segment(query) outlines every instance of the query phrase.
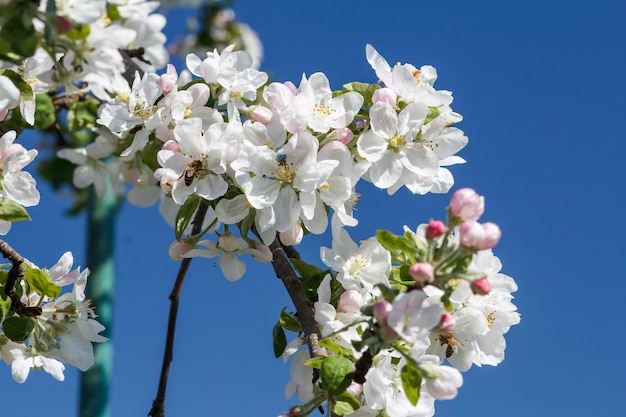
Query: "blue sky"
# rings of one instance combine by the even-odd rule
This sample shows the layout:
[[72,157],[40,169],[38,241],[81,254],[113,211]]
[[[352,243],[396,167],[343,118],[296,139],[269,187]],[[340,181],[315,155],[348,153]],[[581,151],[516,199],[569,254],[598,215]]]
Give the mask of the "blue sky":
[[[507,334],[506,359],[499,367],[474,368],[468,374],[456,400],[437,403],[437,416],[523,417],[623,416],[626,402],[623,391],[626,366],[619,355],[626,339],[621,330],[625,316],[622,306],[626,285],[623,209],[625,188],[626,114],[626,4],[622,1],[431,2],[415,1],[319,1],[313,2],[238,0],[234,6],[239,18],[257,30],[265,47],[264,67],[277,81],[299,81],[302,73],[325,72],[336,90],[349,81],[377,81],[365,58],[365,43],[371,43],[388,61],[435,65],[440,75],[435,87],[454,92],[453,109],[465,117],[460,125],[471,141],[460,153],[469,163],[452,168],[457,188],[469,186],[486,196],[485,220],[499,223],[504,235],[495,252],[504,263],[503,272],[515,278],[520,288],[515,299],[523,320]],[[277,416],[295,401],[284,401],[283,388],[289,378],[288,366],[272,357],[271,330],[283,306],[291,305],[270,266],[248,263],[248,273],[237,283],[227,283],[211,260],[199,259],[193,261],[181,302],[177,342],[166,404],[169,416]],[[117,227],[117,293],[113,337],[115,341],[115,366],[111,397],[114,417],[146,415],[156,392],[170,291],[178,265],[166,256],[173,234],[154,209],[145,210],[124,206]],[[84,219],[62,216],[70,201],[52,193],[41,182],[42,204],[31,210],[32,224],[16,224],[6,240],[39,265],[51,266],[66,249],[75,252],[76,264],[84,265]],[[443,218],[449,195],[414,196],[402,189],[393,197],[364,183],[357,215],[361,224],[350,231],[354,239],[364,239],[382,227],[398,233],[405,224],[414,227],[432,217]],[[6,366],[2,384],[2,413],[32,412],[33,407],[52,416],[77,415],[78,372],[68,371],[62,384],[42,372],[32,373],[25,385],[14,384]],[[319,264],[319,245],[331,246],[327,235],[301,244],[303,258]],[[173,19],[172,33],[182,26],[182,19]]]

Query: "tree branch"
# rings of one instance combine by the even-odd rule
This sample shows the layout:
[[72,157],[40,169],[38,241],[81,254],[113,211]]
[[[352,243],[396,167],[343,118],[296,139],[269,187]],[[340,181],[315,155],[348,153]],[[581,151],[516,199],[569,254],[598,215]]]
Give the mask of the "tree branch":
[[25,275],[26,271],[23,264],[24,258],[12,248],[9,244],[2,240],[0,240],[0,251],[4,258],[8,259],[13,264],[8,274],[4,289],[5,295],[11,299],[11,310],[20,316],[37,316],[41,315],[42,311],[40,307],[30,307],[21,302],[20,298],[15,291],[15,287],[17,280]]
[[[158,390],[151,409],[147,416],[160,417],[164,417],[164,404],[170,365],[173,359],[173,350],[178,308],[183,286],[192,258],[184,258],[181,263],[173,289],[169,296],[170,304],[167,333]],[[191,234],[194,235],[200,233],[208,207],[208,205],[201,203],[195,215]]]
[[[319,345],[319,341],[322,337],[321,332],[314,317],[313,309],[299,278],[293,268],[287,256],[286,252],[277,236],[273,243],[269,246],[273,256],[272,264],[276,273],[278,278],[280,278],[292,301],[300,319],[311,357],[322,356],[327,356],[326,349]],[[294,250],[295,255],[298,252]]]

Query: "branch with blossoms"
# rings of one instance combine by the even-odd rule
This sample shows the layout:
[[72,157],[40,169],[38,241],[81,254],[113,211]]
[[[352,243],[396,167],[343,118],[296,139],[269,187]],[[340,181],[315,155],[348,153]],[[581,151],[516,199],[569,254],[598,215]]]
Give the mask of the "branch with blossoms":
[[[373,82],[351,82],[334,92],[326,75],[320,72],[301,77],[300,84],[269,82],[251,54],[228,43],[203,55],[187,54],[183,72],[170,65],[161,75],[153,71],[166,63],[153,2],[126,4],[94,0],[95,11],[73,7],[74,2],[44,2],[39,6],[19,3],[28,18],[19,20],[14,12],[4,19],[9,27],[20,25],[30,43],[9,42],[3,56],[15,65],[0,72],[2,137],[1,226],[27,217],[24,208],[39,202],[31,175],[20,170],[36,156],[13,142],[18,132],[28,124],[40,129],[56,128],[71,146],[58,150],[57,157],[72,163],[72,182],[78,189],[93,186],[101,195],[108,181],[131,188],[125,197],[138,206],[160,205],[160,212],[174,230],[169,256],[183,262],[172,293],[166,345],[160,382],[150,415],[164,415],[165,390],[172,354],[178,305],[188,264],[194,257],[217,258],[222,273],[230,281],[242,279],[246,270],[245,255],[272,265],[294,303],[295,311],[282,310],[272,335],[275,357],[291,358],[291,379],[286,390],[300,401],[286,415],[303,417],[324,406],[330,415],[432,416],[435,400],[453,399],[462,383],[461,373],[474,365],[496,365],[504,358],[504,334],[520,320],[510,294],[517,289],[513,279],[500,273],[501,263],[492,252],[501,235],[496,224],[478,222],[484,211],[484,198],[467,188],[454,192],[445,221],[434,221],[398,235],[383,229],[357,246],[346,229],[358,225],[354,206],[364,203],[357,189],[366,181],[392,195],[402,187],[417,195],[448,192],[455,182],[448,167],[465,162],[457,153],[468,143],[466,135],[454,125],[463,118],[451,109],[452,93],[434,88],[437,72],[432,66],[390,65],[371,44],[365,47],[366,60],[374,71]],[[56,278],[44,276],[38,288],[28,273],[4,281],[7,306],[20,296],[6,320],[34,327],[23,340],[35,367],[50,352],[64,351],[73,324],[92,327],[79,343],[100,341],[92,312],[81,291],[85,275],[69,301],[58,295]],[[302,260],[294,248],[309,234],[324,234],[330,229],[333,247],[320,249],[323,268]],[[23,306],[43,309],[36,319],[16,313]],[[44,302],[55,306],[62,303],[49,319]],[[50,341],[46,346],[35,329],[42,327]],[[228,22],[227,15],[213,14],[217,22]],[[12,344],[11,326],[2,325]],[[288,342],[286,330],[296,335]]]

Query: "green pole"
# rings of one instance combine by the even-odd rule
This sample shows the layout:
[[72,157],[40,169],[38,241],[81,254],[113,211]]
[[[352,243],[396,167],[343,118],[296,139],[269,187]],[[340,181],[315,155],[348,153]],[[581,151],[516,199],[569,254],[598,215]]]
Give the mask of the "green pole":
[[113,347],[111,337],[115,273],[114,268],[114,251],[115,223],[117,200],[110,184],[108,185],[106,194],[100,199],[91,188],[88,201],[87,260],[87,265],[91,271],[88,282],[87,295],[92,301],[99,322],[107,328],[100,334],[110,339],[106,342],[94,344],[94,351],[95,361],[93,367],[82,374],[80,390],[80,417],[110,417],[109,396],[113,357]]

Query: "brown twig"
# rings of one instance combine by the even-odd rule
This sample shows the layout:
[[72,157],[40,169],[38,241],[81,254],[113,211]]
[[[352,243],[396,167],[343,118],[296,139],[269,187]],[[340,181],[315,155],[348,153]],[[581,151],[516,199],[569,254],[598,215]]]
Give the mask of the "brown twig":
[[27,316],[31,317],[41,315],[42,311],[40,307],[30,307],[21,302],[20,298],[15,291],[15,287],[17,280],[25,275],[26,271],[23,264],[24,258],[12,248],[9,244],[2,240],[0,240],[0,251],[4,258],[8,259],[11,262],[12,266],[8,273],[7,280],[4,287],[4,294],[11,299],[11,310],[20,316]]
[[[184,258],[181,263],[173,289],[169,296],[170,304],[167,333],[158,390],[151,409],[147,416],[160,417],[164,417],[164,404],[170,365],[173,359],[173,350],[178,308],[183,286],[192,258]],[[200,233],[202,226],[208,207],[206,204],[201,203],[194,218],[193,224],[192,235]]]
[[311,357],[323,356],[327,355],[326,349],[319,345],[319,341],[322,337],[321,332],[314,317],[314,311],[303,287],[301,282],[291,264],[284,247],[277,236],[273,243],[269,246],[273,256],[272,264],[277,275],[281,280],[291,299],[295,307],[303,329]]

